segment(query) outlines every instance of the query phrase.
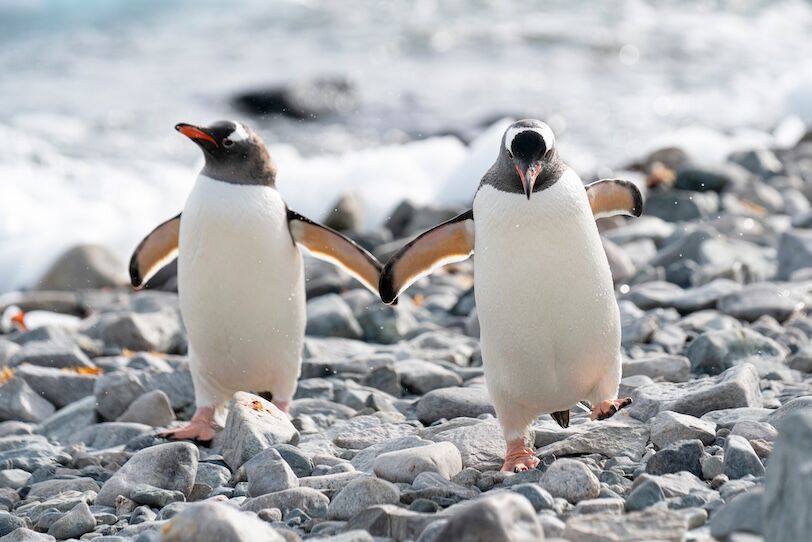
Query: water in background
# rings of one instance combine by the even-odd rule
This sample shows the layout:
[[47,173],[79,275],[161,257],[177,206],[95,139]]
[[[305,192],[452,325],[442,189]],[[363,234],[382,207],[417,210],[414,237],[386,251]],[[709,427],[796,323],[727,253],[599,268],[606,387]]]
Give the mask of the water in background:
[[[171,129],[179,121],[203,123],[220,118],[240,118],[260,128],[280,166],[280,188],[292,207],[319,219],[341,191],[356,190],[366,203],[369,225],[376,225],[403,196],[420,202],[463,203],[471,198],[480,174],[494,156],[501,125],[494,126],[469,148],[453,137],[427,137],[448,131],[470,133],[504,116],[533,116],[547,120],[556,131],[564,158],[582,173],[606,173],[660,143],[676,141],[688,147],[700,160],[713,161],[743,142],[774,142],[773,127],[791,116],[812,121],[812,3],[803,0],[684,2],[621,1],[596,3],[546,2],[542,11],[534,1],[396,0],[383,2],[294,0],[223,2],[196,0],[0,0],[0,291],[30,285],[59,251],[79,241],[102,242],[125,258],[143,233],[181,208],[201,159],[196,148]],[[361,103],[351,115],[312,123],[275,119],[251,120],[230,109],[229,97],[243,89],[318,75],[346,75],[357,84]],[[719,133],[736,130],[734,139]]]

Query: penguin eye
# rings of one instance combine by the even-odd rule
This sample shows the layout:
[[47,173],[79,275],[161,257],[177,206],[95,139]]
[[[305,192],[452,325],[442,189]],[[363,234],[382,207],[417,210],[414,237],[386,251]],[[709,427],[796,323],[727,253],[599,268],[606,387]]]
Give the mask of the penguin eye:
[[222,141],[223,146],[227,148],[232,147],[234,144],[234,142],[230,139],[227,138]]

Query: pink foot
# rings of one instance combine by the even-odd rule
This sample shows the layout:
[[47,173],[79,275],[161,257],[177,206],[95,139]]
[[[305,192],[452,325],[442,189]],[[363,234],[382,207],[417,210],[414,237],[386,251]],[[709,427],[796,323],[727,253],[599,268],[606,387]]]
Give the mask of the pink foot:
[[272,401],[272,402],[279,410],[288,415],[289,415],[289,402],[285,401]]
[[215,435],[215,431],[213,426],[214,408],[210,407],[202,407],[197,409],[194,415],[188,424],[177,429],[173,429],[162,432],[159,436],[177,439],[184,439],[205,442],[211,441]]
[[505,461],[501,469],[502,472],[522,472],[536,467],[539,463],[539,459],[535,457],[533,449],[527,447],[523,437],[509,442],[507,445]]
[[629,397],[611,400],[605,400],[601,402],[592,409],[591,418],[593,420],[600,420],[607,419],[611,417],[620,410],[631,404],[633,400]]

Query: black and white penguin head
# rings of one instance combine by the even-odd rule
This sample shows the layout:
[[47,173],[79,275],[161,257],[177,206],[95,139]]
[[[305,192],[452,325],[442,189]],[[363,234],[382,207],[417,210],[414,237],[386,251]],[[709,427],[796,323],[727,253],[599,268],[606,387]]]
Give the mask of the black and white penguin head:
[[507,128],[503,137],[499,160],[506,169],[505,174],[516,178],[521,184],[521,190],[529,200],[540,175],[547,165],[559,161],[555,147],[555,137],[549,126],[541,121],[533,119],[523,119],[514,123]]
[[202,149],[205,159],[205,165],[201,173],[211,178],[235,184],[250,184],[273,185],[275,180],[276,167],[263,142],[256,133],[242,123],[231,121],[219,121],[205,127],[182,123],[176,125],[175,129],[195,142]]

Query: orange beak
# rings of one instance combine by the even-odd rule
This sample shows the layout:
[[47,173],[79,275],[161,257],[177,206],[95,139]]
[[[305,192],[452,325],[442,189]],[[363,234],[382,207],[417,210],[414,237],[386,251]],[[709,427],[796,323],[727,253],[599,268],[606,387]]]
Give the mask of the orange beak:
[[197,140],[210,142],[216,147],[218,146],[217,142],[210,134],[199,128],[190,124],[180,123],[175,126],[175,129],[192,140]]

